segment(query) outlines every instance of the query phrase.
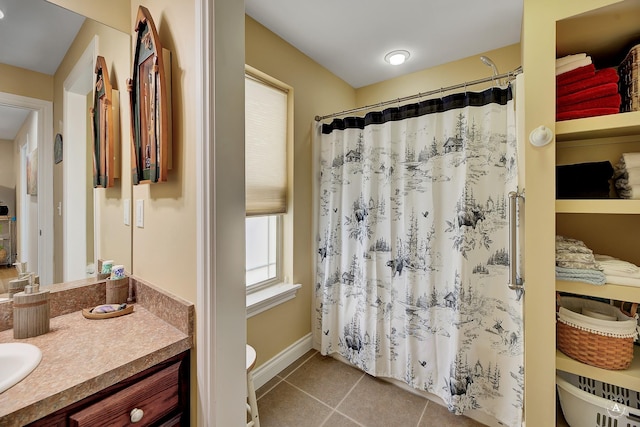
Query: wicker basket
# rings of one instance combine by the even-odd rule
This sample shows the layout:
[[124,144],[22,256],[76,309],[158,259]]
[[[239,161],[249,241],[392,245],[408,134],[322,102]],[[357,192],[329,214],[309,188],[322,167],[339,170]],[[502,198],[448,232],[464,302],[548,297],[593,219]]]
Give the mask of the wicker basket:
[[[631,311],[631,317],[616,307],[605,303],[581,298],[569,297],[560,297],[559,308],[556,325],[557,348],[566,355],[581,362],[604,369],[615,370],[627,369],[630,365],[633,358],[634,342],[637,324],[634,316],[638,304],[633,305]],[[580,314],[582,309],[586,309],[611,316],[615,316],[616,320],[604,320]]]
[[623,61],[619,65],[618,70],[619,78],[619,92],[621,96],[621,112],[637,111],[640,107],[640,94],[638,65],[640,61],[640,45],[636,45],[631,48]]

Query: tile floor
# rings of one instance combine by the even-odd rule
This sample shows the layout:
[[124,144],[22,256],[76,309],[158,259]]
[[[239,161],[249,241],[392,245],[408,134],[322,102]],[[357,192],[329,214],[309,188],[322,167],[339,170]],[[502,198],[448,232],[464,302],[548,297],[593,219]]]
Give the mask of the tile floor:
[[332,358],[322,356],[316,350],[311,350],[280,373],[257,391],[258,405],[261,427],[354,427],[358,426],[373,427],[474,427],[483,425],[467,417],[453,415],[442,406],[404,390],[387,382],[375,378]]

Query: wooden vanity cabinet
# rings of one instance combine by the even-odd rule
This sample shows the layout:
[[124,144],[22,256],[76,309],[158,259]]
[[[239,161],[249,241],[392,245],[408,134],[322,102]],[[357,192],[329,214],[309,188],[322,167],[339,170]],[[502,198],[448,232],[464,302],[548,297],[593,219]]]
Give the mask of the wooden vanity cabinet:
[[[135,426],[189,426],[189,352],[187,351],[154,366],[123,381],[32,423],[28,426],[84,427],[137,425]],[[141,410],[143,414],[139,421],[132,423],[131,412],[134,408]]]

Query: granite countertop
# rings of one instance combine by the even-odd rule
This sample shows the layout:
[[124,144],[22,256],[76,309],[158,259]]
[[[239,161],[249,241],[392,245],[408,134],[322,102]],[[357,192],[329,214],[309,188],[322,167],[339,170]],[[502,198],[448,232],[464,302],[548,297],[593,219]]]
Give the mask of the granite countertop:
[[192,336],[153,313],[153,306],[150,310],[139,304],[134,304],[134,313],[109,319],[92,320],[84,318],[80,310],[50,319],[50,333],[31,338],[15,340],[11,329],[0,332],[0,343],[13,342],[23,342],[36,345],[42,352],[42,360],[30,375],[4,392],[0,394],[0,426],[20,426],[36,420],[78,401],[191,348]]

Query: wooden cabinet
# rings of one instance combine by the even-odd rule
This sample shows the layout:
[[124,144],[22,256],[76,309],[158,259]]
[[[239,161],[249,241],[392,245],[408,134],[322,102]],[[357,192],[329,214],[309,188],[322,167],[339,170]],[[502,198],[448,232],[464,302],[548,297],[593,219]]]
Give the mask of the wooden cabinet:
[[[185,352],[144,371],[104,390],[56,412],[33,423],[29,426],[71,426],[76,427],[122,426],[126,425],[149,426],[189,426],[189,352]],[[136,416],[140,419],[131,418]]]

